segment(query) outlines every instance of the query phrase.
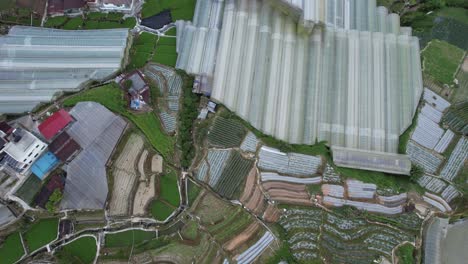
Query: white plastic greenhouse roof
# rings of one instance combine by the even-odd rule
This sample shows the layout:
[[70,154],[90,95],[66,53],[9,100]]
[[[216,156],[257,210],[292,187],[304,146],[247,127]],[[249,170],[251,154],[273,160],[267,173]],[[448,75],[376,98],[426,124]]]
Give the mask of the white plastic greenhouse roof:
[[[222,103],[262,132],[288,142],[299,144],[313,144],[317,141],[325,140],[332,145],[350,148],[393,153],[397,153],[399,136],[410,125],[422,91],[422,80],[418,38],[410,36],[410,30],[400,29],[398,15],[388,15],[384,8],[375,8],[375,1],[309,1],[326,3],[324,14],[331,10],[326,8],[336,5],[334,13],[341,7],[350,5],[346,12],[349,22],[340,23],[337,14],[330,14],[335,24],[320,23],[308,30],[300,30],[294,16],[289,17],[276,5],[277,1],[225,0],[224,16],[212,12],[215,5],[220,5],[220,1],[206,0],[198,1],[197,5],[209,3],[212,7],[203,9],[197,7],[196,16],[217,20],[222,19],[222,25],[218,40],[209,37],[209,31],[218,27],[200,26],[195,22],[189,27],[191,33],[182,33],[179,43],[179,55],[177,67],[196,75],[214,75],[212,99]],[[371,10],[363,14],[358,13],[356,5],[364,5],[358,10]],[[215,58],[206,52],[212,52],[212,47],[218,50]],[[289,1],[298,4],[302,1]],[[329,21],[326,15],[323,21]]]
[[84,149],[70,163],[67,167],[67,175],[63,198],[61,204],[61,209],[103,209],[107,198],[108,189],[106,168],[105,166],[108,160],[127,124],[125,120],[111,112],[103,106],[94,102],[81,102],[76,105],[69,113],[77,120],[68,130],[69,135]]
[[378,171],[396,174],[410,175],[411,162],[407,155],[381,152],[358,150],[360,149],[352,149],[333,146],[332,149],[334,163],[339,166],[364,170]]
[[63,91],[75,91],[80,89],[83,84],[91,80],[104,80],[120,69],[127,43],[128,29],[92,30],[64,30],[18,26],[14,26],[10,30],[8,35],[0,37],[0,113],[19,113],[31,110],[41,102],[47,102],[53,99],[54,95]]

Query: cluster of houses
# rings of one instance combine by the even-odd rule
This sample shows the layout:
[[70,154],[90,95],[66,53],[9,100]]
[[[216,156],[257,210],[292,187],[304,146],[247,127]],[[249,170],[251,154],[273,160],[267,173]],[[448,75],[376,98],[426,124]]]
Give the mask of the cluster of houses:
[[0,169],[8,173],[13,177],[22,177],[27,176],[32,173],[41,179],[57,165],[61,162],[67,162],[80,148],[78,144],[65,132],[65,128],[71,124],[74,120],[67,111],[61,109],[50,116],[37,126],[37,131],[30,131],[18,124],[9,124],[5,122],[0,123]]

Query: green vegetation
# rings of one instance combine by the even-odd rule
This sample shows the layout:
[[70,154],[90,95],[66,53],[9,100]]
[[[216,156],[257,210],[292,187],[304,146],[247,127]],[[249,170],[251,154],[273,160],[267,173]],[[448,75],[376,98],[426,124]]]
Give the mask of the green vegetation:
[[193,139],[192,135],[193,127],[193,123],[196,119],[198,115],[198,108],[200,97],[192,92],[193,78],[189,76],[183,71],[178,71],[178,74],[182,77],[183,81],[183,85],[182,89],[183,93],[181,100],[182,100],[182,108],[179,113],[179,125],[178,144],[181,150],[181,166],[186,168],[190,166],[192,161],[195,156],[195,148],[193,144]]
[[279,249],[275,251],[275,255],[270,258],[267,260],[267,264],[276,264],[281,262],[292,263],[297,263],[290,249],[290,245],[288,241],[288,236],[287,231],[280,225],[275,223],[274,227],[277,232],[279,235],[279,241],[281,241],[281,245]]
[[347,168],[338,167],[336,170],[339,173],[345,178],[350,178],[362,181],[368,183],[372,183],[377,185],[378,189],[383,190],[389,190],[393,193],[399,193],[406,192],[411,190],[415,190],[419,192],[423,192],[423,189],[419,185],[412,182],[410,177],[403,175],[394,175],[388,174],[381,172],[362,170]]
[[146,18],[161,13],[162,11],[169,10],[171,11],[172,20],[175,22],[177,20],[192,20],[195,8],[196,0],[147,0],[143,6],[142,11],[142,18]]
[[63,104],[66,107],[71,107],[82,101],[92,101],[100,103],[112,111],[122,115],[131,121],[144,133],[151,144],[166,160],[170,160],[172,158],[174,149],[174,139],[165,134],[160,123],[155,114],[151,112],[147,113],[139,114],[132,113],[129,111],[123,98],[123,91],[114,83],[105,85],[78,93],[77,95],[66,99]]
[[194,240],[197,238],[198,234],[198,223],[192,220],[185,224],[186,225],[182,228],[181,233],[182,237],[189,240]]
[[321,155],[327,159],[327,160],[331,161],[331,153],[326,141],[322,141],[320,142],[316,141],[314,145],[308,145],[290,144],[286,142],[277,139],[271,136],[263,134],[262,132],[255,128],[249,123],[236,115],[225,108],[221,109],[223,110],[218,110],[220,116],[229,119],[233,119],[238,121],[244,125],[247,129],[251,131],[255,134],[257,138],[267,145],[271,147],[276,148],[283,152],[294,152],[309,155]]
[[1,245],[0,243],[0,249],[1,263],[8,264],[14,263],[20,259],[24,254],[25,253],[23,247],[21,243],[20,233],[19,232],[15,232],[15,233],[8,235],[5,240]]
[[161,238],[157,239],[154,239],[148,240],[141,242],[138,244],[127,247],[119,247],[117,251],[110,253],[106,255],[100,255],[100,259],[115,259],[124,260],[128,261],[129,258],[131,253],[134,254],[138,254],[147,251],[161,248],[169,244],[169,240],[165,238]]
[[172,207],[168,204],[167,203],[160,200],[156,200],[151,203],[151,209],[150,207],[151,214],[153,218],[159,221],[164,221],[173,213],[174,209],[173,207]]
[[35,196],[39,191],[42,183],[40,179],[33,174],[32,173],[29,177],[23,184],[16,192],[15,195],[17,196],[23,200],[30,205],[31,205],[34,200]]
[[176,207],[179,206],[180,202],[180,197],[178,189],[178,180],[177,173],[175,170],[171,169],[171,170],[168,174],[164,175],[159,178],[160,184],[160,194],[159,199],[163,199],[169,203],[170,204]]
[[438,15],[440,16],[454,19],[462,23],[467,24],[468,24],[468,10],[463,8],[450,7],[446,7],[438,11]]
[[57,235],[58,224],[59,220],[56,218],[52,218],[48,219],[42,219],[35,223],[28,229],[24,235],[25,242],[29,248],[29,252],[32,252],[42,247],[47,244],[56,239]]
[[418,113],[417,111],[413,118],[411,124],[399,138],[398,153],[401,154],[406,154],[406,150],[408,142],[410,138],[411,133],[413,132],[417,125],[417,121]]
[[397,256],[399,261],[397,262],[400,264],[414,264],[415,262],[415,260],[413,256],[415,248],[412,244],[406,243],[398,248],[396,252],[396,256]]
[[252,169],[254,162],[250,160],[243,158],[241,154],[237,151],[233,151],[230,156],[226,163],[227,164],[222,173],[219,179],[214,187],[217,193],[229,199],[234,199],[238,198],[240,190],[238,189],[243,187],[243,184],[250,170]]
[[130,51],[130,62],[127,67],[127,71],[133,70],[135,69],[144,67],[146,63],[150,60],[154,50],[157,40],[157,36],[146,32],[144,32],[137,36],[134,40],[133,46]]
[[155,231],[132,230],[127,231],[119,232],[118,233],[106,234],[105,241],[105,246],[110,248],[115,247],[125,247],[151,240],[156,237]]
[[52,17],[48,18],[44,25],[45,27],[58,28],[62,26],[67,22],[68,18],[69,17],[62,16],[58,16],[56,17]]
[[1,1],[0,2],[0,11],[8,10],[14,8],[15,4],[15,0],[3,0]]
[[[155,54],[154,55],[152,59],[152,61],[158,63],[172,67],[175,67],[177,59],[176,44],[176,38],[172,37],[160,37],[156,46]],[[174,30],[175,32],[175,28],[173,28]]]
[[214,146],[218,146],[226,148],[238,147],[241,143],[246,134],[246,132],[242,124],[236,120],[232,119],[226,119],[222,117],[217,117],[214,122],[211,129],[210,133],[208,135],[208,140],[210,144]]
[[448,125],[454,131],[459,133],[466,134],[468,133],[468,101],[454,105],[451,106],[448,111],[443,117],[443,123]]
[[171,28],[164,33],[165,35],[170,36],[176,36],[176,27],[172,27],[174,28]]
[[63,27],[63,29],[70,30],[74,30],[81,29],[82,26],[84,22],[82,18],[80,17],[73,17],[75,18],[70,18],[65,24]]
[[445,84],[452,84],[454,78],[459,65],[462,60],[464,56],[464,51],[461,49],[446,42],[437,40],[432,40],[428,45],[421,53],[423,58],[423,71],[433,77],[438,81]]
[[51,195],[49,198],[48,202],[46,204],[46,208],[48,211],[52,213],[56,211],[56,208],[62,199],[63,197],[63,195],[60,189],[56,189]]
[[77,263],[84,264],[93,263],[97,252],[96,239],[92,237],[86,236],[87,237],[82,237],[62,247],[58,252],[56,256],[60,261],[60,263]]
[[201,188],[195,184],[192,180],[189,179],[188,182],[187,186],[188,186],[187,194],[188,204],[191,205],[192,205],[194,201],[195,201],[199,194],[201,190]]
[[60,16],[47,18],[46,23],[43,25],[46,27],[63,29],[67,30],[90,29],[101,29],[124,28],[134,28],[136,24],[136,20],[132,17],[123,20],[123,13],[108,13],[110,14],[94,12],[87,14],[83,17],[80,16],[76,17]]

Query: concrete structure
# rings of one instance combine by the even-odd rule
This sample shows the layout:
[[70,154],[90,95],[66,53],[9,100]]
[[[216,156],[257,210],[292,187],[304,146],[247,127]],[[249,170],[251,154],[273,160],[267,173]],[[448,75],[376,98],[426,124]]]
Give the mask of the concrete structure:
[[6,139],[8,141],[0,151],[0,155],[3,154],[3,158],[1,162],[0,167],[3,164],[8,166],[18,172],[22,174],[26,173],[33,162],[37,160],[46,149],[47,148],[47,144],[43,142],[33,134],[26,130],[21,128],[16,128]]

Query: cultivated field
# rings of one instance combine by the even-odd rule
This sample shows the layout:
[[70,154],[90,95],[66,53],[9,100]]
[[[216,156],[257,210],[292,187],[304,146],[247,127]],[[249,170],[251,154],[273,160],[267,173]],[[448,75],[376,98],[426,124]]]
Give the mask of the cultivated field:
[[14,263],[22,257],[25,253],[23,247],[21,243],[20,232],[16,232],[6,237],[6,239],[0,245],[0,255],[2,259],[1,263],[9,264]]
[[221,117],[217,117],[214,122],[208,135],[208,139],[209,143],[213,146],[227,148],[240,146],[240,145],[246,134],[246,132],[242,124],[236,120],[228,119]]
[[[308,263],[316,261],[320,258],[324,258],[331,263],[370,263],[379,256],[384,256],[388,259],[391,259],[392,249],[403,241],[407,241],[414,242],[414,234],[411,230],[405,229],[397,229],[384,225],[366,222],[366,219],[361,219],[348,215],[329,213],[323,210],[311,208],[307,209],[298,207],[289,207],[283,215],[279,222],[286,232],[286,236],[289,243],[292,255],[302,263]],[[417,225],[421,225],[421,221],[417,216],[411,220]]]
[[152,239],[156,237],[156,233],[155,232],[139,230],[130,230],[116,233],[106,234],[105,237],[105,246],[110,248],[117,247],[126,247],[138,244]]
[[97,250],[96,239],[90,236],[86,236],[78,239],[64,246],[56,253],[56,257],[60,260],[61,263],[77,263],[88,264],[93,262],[96,256]]
[[423,62],[423,71],[430,75],[443,84],[452,84],[455,77],[456,72],[459,66],[462,61],[464,54],[463,50],[446,42],[437,40],[432,40],[428,45],[422,52]]
[[150,178],[149,182],[143,181],[139,183],[137,191],[135,195],[133,206],[133,215],[144,215],[146,212],[145,208],[151,200],[155,195],[155,181],[156,175],[151,175]]
[[130,201],[132,197],[131,191],[132,192],[134,185],[138,178],[138,175],[136,169],[136,164],[139,156],[143,148],[143,144],[144,142],[142,137],[136,134],[132,134],[129,138],[119,156],[113,165],[113,170],[112,172],[114,181],[112,195],[109,205],[109,210],[110,214],[116,216],[123,215],[127,215],[129,211]]
[[23,237],[27,245],[30,253],[36,250],[57,238],[58,224],[58,219],[54,218],[50,219],[42,219],[37,222],[31,226],[29,228],[25,233]]

